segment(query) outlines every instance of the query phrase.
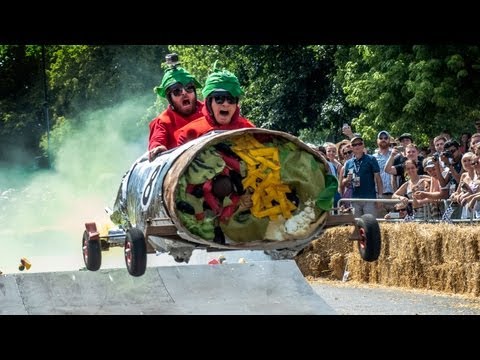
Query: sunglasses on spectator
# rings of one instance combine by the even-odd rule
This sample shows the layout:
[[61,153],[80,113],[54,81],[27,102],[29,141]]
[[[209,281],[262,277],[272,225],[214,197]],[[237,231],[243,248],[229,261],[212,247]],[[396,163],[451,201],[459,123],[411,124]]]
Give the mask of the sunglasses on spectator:
[[215,103],[219,105],[223,104],[226,100],[228,103],[229,104],[236,104],[237,101],[236,100],[233,96],[229,95],[215,95],[214,98]]
[[363,145],[363,142],[359,142],[355,143],[352,143],[351,146],[354,147]]
[[190,85],[186,85],[185,87],[181,85],[179,86],[177,86],[171,89],[170,93],[171,93],[176,97],[180,96],[183,93],[184,89],[186,93],[193,93],[195,90],[195,86],[191,84]]
[[344,157],[346,155],[350,155],[354,152],[351,150],[347,150],[349,151],[343,152]]

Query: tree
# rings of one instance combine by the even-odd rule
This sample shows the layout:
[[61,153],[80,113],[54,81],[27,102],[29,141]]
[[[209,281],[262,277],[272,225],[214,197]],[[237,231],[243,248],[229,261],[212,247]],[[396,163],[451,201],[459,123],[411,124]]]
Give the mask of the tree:
[[417,143],[428,144],[428,140],[439,134],[443,129],[448,129],[457,137],[464,131],[470,130],[473,126],[473,119],[480,115],[480,105],[478,101],[478,94],[480,90],[480,50],[479,46],[457,45],[432,45],[400,46],[361,45],[339,49],[336,58],[338,70],[336,79],[347,96],[347,101],[352,105],[360,107],[361,111],[354,121],[355,128],[372,142],[379,130],[385,129],[397,136],[406,131],[414,134]]
[[[71,46],[49,45],[46,48],[46,60],[51,130],[55,129],[52,135],[67,138],[69,132],[80,125],[88,116],[79,115],[89,111],[113,107],[125,100],[148,96],[154,99],[153,87],[159,83],[162,73],[160,66],[167,51],[167,46]],[[29,159],[43,151],[46,152],[46,142],[41,140],[46,131],[43,109],[44,100],[43,85],[43,68],[40,45],[29,46],[25,45],[0,46],[0,133],[4,139],[0,145],[0,160],[5,160],[11,153],[11,149],[20,147]],[[132,126],[137,126],[143,114],[139,114],[139,119],[133,119]],[[59,138],[52,142],[60,146]]]
[[178,53],[184,66],[202,81],[204,81],[212,64],[218,59],[221,68],[225,68],[236,74],[245,91],[241,104],[243,114],[254,122],[256,126],[289,132],[295,135],[308,134],[312,137],[320,137],[324,140],[329,137],[335,141],[340,133],[341,124],[356,111],[345,103],[342,89],[334,85],[333,80],[335,72],[334,56],[336,51],[336,46],[269,45],[241,46],[221,45],[198,46],[170,46],[169,49]]

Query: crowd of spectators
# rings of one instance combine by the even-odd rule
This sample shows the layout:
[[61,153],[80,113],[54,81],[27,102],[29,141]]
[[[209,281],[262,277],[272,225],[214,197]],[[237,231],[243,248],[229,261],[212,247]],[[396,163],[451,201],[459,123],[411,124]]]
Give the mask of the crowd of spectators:
[[[459,141],[453,139],[449,131],[445,130],[432,139],[429,147],[420,148],[416,145],[414,136],[408,132],[395,137],[386,130],[378,131],[375,149],[367,149],[362,135],[353,132],[350,126],[344,125],[342,132],[347,137],[336,144],[326,143],[318,148],[326,155],[332,174],[336,176],[339,184],[334,206],[339,211],[353,211],[356,217],[369,213],[378,218],[398,218],[426,220],[480,219],[480,118],[475,123],[476,132],[472,134],[466,131],[461,134]],[[343,198],[356,199],[350,203],[338,200]],[[382,201],[383,199],[396,199],[398,203]]]

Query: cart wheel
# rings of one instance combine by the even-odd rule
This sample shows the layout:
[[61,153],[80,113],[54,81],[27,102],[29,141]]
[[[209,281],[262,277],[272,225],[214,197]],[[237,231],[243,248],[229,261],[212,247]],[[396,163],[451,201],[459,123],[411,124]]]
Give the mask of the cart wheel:
[[82,249],[84,262],[87,269],[91,271],[96,271],[100,269],[101,265],[101,250],[100,241],[95,240],[90,242],[89,234],[87,230],[85,230],[83,235],[82,242]]
[[130,275],[135,276],[140,276],[144,274],[146,269],[147,255],[145,239],[142,231],[133,227],[126,232],[126,236],[124,249],[124,253],[126,265],[128,271]]
[[358,248],[361,256],[363,260],[371,262],[377,260],[380,254],[381,246],[381,234],[379,225],[377,219],[373,215],[369,214],[364,214],[357,220],[357,224],[361,238],[358,242]]

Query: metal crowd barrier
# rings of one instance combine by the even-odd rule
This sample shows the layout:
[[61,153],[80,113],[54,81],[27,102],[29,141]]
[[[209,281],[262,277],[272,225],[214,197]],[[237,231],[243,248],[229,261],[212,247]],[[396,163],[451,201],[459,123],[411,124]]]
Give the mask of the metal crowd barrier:
[[[345,202],[376,202],[396,204],[402,201],[398,199],[380,199],[346,198],[342,198],[338,200],[338,208],[340,208],[341,204]],[[433,218],[432,214],[430,210],[429,204],[423,204],[423,210],[424,216],[420,219],[415,219],[411,221],[418,222],[429,222],[433,223],[446,222],[441,219]],[[474,219],[474,212],[471,210],[469,219],[451,219],[450,221],[453,223],[466,223],[473,224],[480,223],[480,219]],[[377,221],[382,222],[404,222],[403,218],[396,219],[396,218],[393,219],[377,218]],[[444,199],[442,201],[446,210],[448,207],[448,200]],[[413,203],[413,199],[409,199],[409,203]],[[442,212],[440,217],[443,218],[444,213]],[[351,210],[354,211],[354,209]]]

